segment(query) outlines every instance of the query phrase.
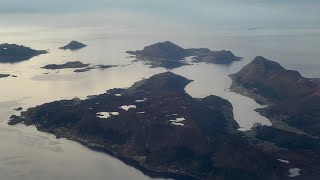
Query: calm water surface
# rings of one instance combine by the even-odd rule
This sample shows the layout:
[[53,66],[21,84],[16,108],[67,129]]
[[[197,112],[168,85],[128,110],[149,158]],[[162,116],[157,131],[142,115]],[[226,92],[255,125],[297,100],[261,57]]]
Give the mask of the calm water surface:
[[[100,94],[111,88],[129,87],[136,81],[167,70],[162,68],[151,69],[140,63],[132,63],[124,52],[128,50],[135,50],[156,42],[169,40],[185,48],[198,47],[207,47],[213,50],[227,49],[244,58],[242,62],[236,62],[231,65],[197,64],[174,69],[173,72],[194,80],[185,90],[194,97],[203,97],[213,94],[227,99],[233,104],[235,117],[242,130],[250,129],[256,123],[270,125],[270,121],[258,114],[253,110],[260,107],[254,100],[225,90],[230,87],[231,81],[228,75],[236,72],[258,55],[278,61],[287,68],[298,70],[306,77],[320,77],[319,62],[320,33],[316,19],[310,18],[318,12],[318,4],[314,1],[311,9],[295,2],[288,7],[281,4],[265,4],[261,6],[255,3],[251,6],[238,4],[234,5],[235,1],[230,0],[225,4],[218,1],[204,1],[196,4],[191,1],[185,1],[183,5],[177,1],[165,1],[161,3],[157,1],[153,4],[140,0],[135,4],[122,0],[117,3],[106,1],[79,1],[79,8],[57,8],[60,1],[48,3],[32,0],[24,7],[19,0],[1,2],[0,31],[1,42],[24,44],[36,49],[50,49],[50,53],[36,57],[28,61],[15,64],[0,64],[0,73],[9,73],[19,76],[15,78],[0,79],[0,142],[0,174],[3,179],[22,180],[61,179],[65,180],[86,179],[98,180],[103,179],[151,179],[137,170],[124,164],[110,156],[92,151],[76,143],[65,140],[56,140],[54,136],[39,132],[33,127],[16,126],[10,127],[6,125],[9,116],[17,113],[12,110],[20,106],[26,108],[52,101],[77,97],[84,98],[88,95]],[[74,73],[70,70],[53,71],[41,69],[41,66],[52,63],[62,63],[76,60],[96,64],[105,64],[124,65],[104,70],[94,70],[83,73]],[[57,49],[71,40],[76,40],[86,43],[88,47],[80,51],[70,52]],[[298,7],[306,12],[296,18],[293,12]],[[294,26],[293,19],[304,20],[301,26]],[[248,14],[246,8],[257,14],[257,20]],[[232,10],[229,16],[224,13],[223,9],[228,7]],[[287,14],[270,22],[271,18],[278,17],[283,10]],[[66,1],[67,6],[73,1]],[[242,13],[241,17],[236,13]]]

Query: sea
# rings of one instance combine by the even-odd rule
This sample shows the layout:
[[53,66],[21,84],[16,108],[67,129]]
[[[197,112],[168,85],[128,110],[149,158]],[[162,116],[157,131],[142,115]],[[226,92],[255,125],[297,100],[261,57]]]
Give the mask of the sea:
[[[228,65],[199,63],[169,70],[194,81],[186,87],[186,92],[197,99],[212,95],[217,95],[230,101],[233,106],[235,119],[240,125],[240,131],[249,130],[255,123],[271,125],[270,121],[253,110],[263,107],[252,99],[229,91],[231,80],[228,75],[235,73],[247,64],[256,56],[261,56],[278,62],[286,68],[299,71],[305,77],[320,78],[320,20],[319,22],[320,2],[313,0],[300,1],[294,0],[267,1],[263,0],[247,0],[242,2],[234,0],[202,0],[198,1],[184,0],[120,0],[116,1],[106,0],[54,0],[28,0],[28,2],[20,0],[0,0],[0,43],[13,43],[28,46],[34,49],[49,50],[48,54],[41,55],[19,63],[0,63],[0,74],[12,74],[18,77],[0,78],[0,179],[9,180],[85,180],[126,179],[135,180],[152,179],[138,170],[125,164],[109,155],[93,151],[77,143],[63,139],[57,139],[52,135],[37,131],[35,127],[22,125],[10,126],[6,125],[10,116],[19,114],[14,108],[21,107],[25,109],[49,102],[77,97],[84,100],[89,95],[100,94],[111,88],[127,88],[137,81],[168,70],[163,68],[150,68],[142,62],[136,62],[124,51],[141,49],[145,46],[164,41],[170,41],[184,48],[208,48],[212,50],[229,50],[244,59]],[[70,61],[80,61],[93,64],[118,65],[119,66],[103,70],[92,70],[88,72],[76,73],[71,70],[45,70],[40,67],[49,64],[58,64]],[[88,44],[86,48],[76,51],[61,50],[58,48],[65,45],[72,40],[76,40]]]

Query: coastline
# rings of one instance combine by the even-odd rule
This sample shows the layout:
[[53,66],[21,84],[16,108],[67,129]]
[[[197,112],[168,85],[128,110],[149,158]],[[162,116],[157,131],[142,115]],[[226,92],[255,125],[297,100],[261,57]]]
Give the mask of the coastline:
[[232,74],[228,76],[232,79],[232,83],[229,89],[230,91],[250,98],[256,101],[259,105],[264,106],[264,107],[256,109],[253,110],[270,120],[272,124],[271,126],[275,128],[290,132],[291,132],[302,135],[310,135],[302,130],[292,127],[282,121],[287,117],[284,115],[275,115],[270,113],[269,111],[269,107],[274,105],[277,103],[273,101],[273,100],[265,98],[265,97],[258,94],[254,93],[248,89],[245,88],[238,83],[237,83],[235,79],[234,74]]
[[168,171],[166,172],[152,169],[147,167],[143,165],[138,161],[129,157],[125,156],[123,156],[111,150],[104,145],[102,145],[98,144],[91,140],[85,139],[80,138],[82,137],[78,137],[67,132],[54,132],[44,131],[43,129],[39,129],[36,125],[37,130],[41,132],[52,134],[58,139],[62,138],[66,139],[70,141],[76,142],[82,145],[91,150],[98,152],[106,153],[106,154],[119,160],[127,165],[131,166],[140,171],[145,175],[146,175],[152,178],[162,178],[178,180],[200,180],[200,178],[195,177],[185,174],[181,172],[172,172]]

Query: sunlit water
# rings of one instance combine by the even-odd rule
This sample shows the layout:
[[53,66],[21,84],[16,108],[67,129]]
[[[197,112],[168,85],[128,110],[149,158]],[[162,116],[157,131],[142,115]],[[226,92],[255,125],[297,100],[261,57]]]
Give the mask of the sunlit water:
[[[0,79],[0,143],[0,171],[1,179],[23,180],[60,179],[66,180],[85,179],[99,180],[104,179],[150,179],[139,171],[120,162],[110,156],[92,151],[76,143],[65,140],[56,140],[54,136],[39,132],[33,127],[16,126],[10,127],[6,124],[9,116],[17,113],[13,109],[20,106],[26,108],[52,101],[77,97],[84,98],[88,95],[100,94],[111,88],[120,87],[129,87],[136,81],[167,70],[162,68],[151,69],[141,63],[132,63],[124,52],[128,50],[135,50],[156,42],[169,40],[186,48],[197,47],[207,47],[213,50],[229,49],[233,51],[236,55],[244,57],[243,61],[229,65],[197,64],[174,69],[174,72],[194,81],[186,87],[186,91],[194,97],[204,97],[212,94],[217,95],[229,100],[233,104],[235,118],[243,130],[249,129],[256,123],[270,125],[269,121],[253,110],[260,107],[254,100],[225,90],[230,87],[231,81],[228,75],[236,72],[257,55],[276,60],[287,68],[298,70],[304,75],[310,77],[320,77],[319,71],[320,65],[318,58],[320,53],[317,49],[320,45],[319,28],[307,26],[295,28],[282,27],[278,28],[270,25],[253,30],[247,30],[254,26],[260,26],[259,21],[253,21],[258,24],[244,23],[237,25],[235,21],[220,22],[219,15],[220,11],[212,11],[208,8],[200,9],[201,5],[197,5],[187,0],[181,11],[174,11],[171,6],[164,10],[153,8],[146,10],[125,8],[121,9],[114,8],[95,11],[64,13],[33,13],[19,14],[3,14],[0,18],[0,31],[1,43],[14,43],[27,45],[36,49],[51,49],[49,54],[39,56],[25,62],[14,64],[0,64],[0,73],[9,73],[19,76],[15,78],[6,78]],[[62,63],[76,60],[96,64],[124,65],[104,70],[94,70],[82,73],[75,73],[71,70],[43,70],[41,66],[52,63]],[[77,40],[89,45],[82,50],[73,52],[58,50],[58,47],[65,45],[71,40]],[[204,7],[210,7],[210,1],[205,1]],[[25,8],[31,7],[29,3]]]

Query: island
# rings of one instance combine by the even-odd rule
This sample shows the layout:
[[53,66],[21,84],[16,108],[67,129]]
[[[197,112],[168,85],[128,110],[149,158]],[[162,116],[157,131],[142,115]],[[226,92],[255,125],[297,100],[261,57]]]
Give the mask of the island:
[[86,64],[80,61],[74,61],[70,62],[67,62],[63,64],[49,64],[42,67],[40,68],[53,70],[62,69],[68,69],[83,68],[87,67],[91,64]]
[[89,71],[93,69],[97,69],[102,70],[107,69],[112,67],[116,67],[116,65],[94,65],[87,63],[87,64],[80,61],[70,61],[72,62],[67,62],[63,64],[49,64],[42,67],[40,68],[51,70],[68,69],[76,69],[73,71],[78,73],[81,72],[85,72]]
[[202,99],[192,97],[183,90],[192,81],[170,72],[165,72],[137,82],[128,89],[112,89],[101,95],[91,96],[83,100],[77,98],[52,102],[37,106],[21,112],[20,116],[13,115],[9,121],[10,125],[22,123],[28,126],[33,125],[40,131],[51,133],[60,138],[66,138],[80,143],[92,149],[110,154],[126,163],[139,169],[143,172],[153,177],[168,177],[176,179],[222,179],[231,180],[235,179],[254,180],[287,179],[289,174],[287,165],[278,161],[274,156],[260,151],[242,132],[236,131],[239,127],[233,117],[233,109],[231,103],[224,99],[212,95]]
[[14,78],[18,77],[16,75],[6,74],[0,74],[0,78],[14,77]]
[[45,50],[35,50],[21,45],[11,44],[6,43],[4,44],[0,44],[0,63],[15,63],[31,59],[32,58],[39,55],[49,53]]
[[0,74],[0,78],[5,78],[11,76],[10,74]]
[[193,56],[192,60],[196,63],[204,62],[205,63],[210,63],[229,64],[234,61],[238,61],[242,58],[236,56],[230,51],[212,51],[206,48],[199,48],[185,49],[169,41],[166,41],[147,46],[142,50],[130,51],[125,52],[134,56],[137,60],[145,62],[148,65],[153,68],[156,67],[163,67],[169,69],[180,67],[188,64],[184,58]]
[[87,45],[84,44],[80,42],[76,41],[71,41],[71,42],[64,46],[59,48],[59,49],[66,50],[78,50],[83,48],[87,46]]

